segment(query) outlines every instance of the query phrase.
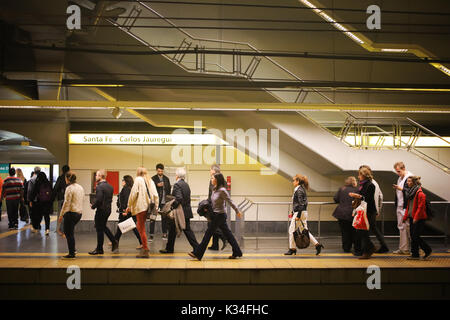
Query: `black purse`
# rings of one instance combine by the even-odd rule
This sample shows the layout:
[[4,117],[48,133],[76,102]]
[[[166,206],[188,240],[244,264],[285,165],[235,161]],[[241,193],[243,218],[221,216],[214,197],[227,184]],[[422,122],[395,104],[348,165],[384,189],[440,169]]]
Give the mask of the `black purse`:
[[300,220],[302,224],[303,228],[303,230],[301,233],[298,227],[294,232],[294,240],[296,244],[297,248],[302,249],[307,248],[310,244],[310,242],[309,231],[305,228],[302,220]]

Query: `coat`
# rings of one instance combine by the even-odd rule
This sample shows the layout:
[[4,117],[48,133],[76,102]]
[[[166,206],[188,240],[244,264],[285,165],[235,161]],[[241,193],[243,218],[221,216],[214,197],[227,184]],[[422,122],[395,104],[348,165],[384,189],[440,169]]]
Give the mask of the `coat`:
[[[161,182],[160,181],[158,176],[157,174],[153,176],[152,179],[155,184],[157,191],[159,199],[159,202],[160,202],[163,200],[163,191],[165,191],[165,195],[167,196],[171,194],[171,186],[170,181],[168,177],[164,175],[163,176],[164,187],[158,187],[157,184]],[[158,207],[160,204],[160,203],[159,204],[158,202]]]
[[352,212],[353,212],[352,203],[353,198],[349,196],[350,192],[354,193],[358,193],[358,188],[351,186],[345,186],[340,188],[334,196],[334,201],[339,204],[335,209],[332,216],[339,220],[353,221]]
[[297,212],[299,213],[307,210],[307,206],[308,204],[306,191],[302,185],[299,185],[293,196],[293,212]]
[[377,211],[375,203],[375,186],[370,180],[366,180],[359,189],[358,193],[363,196],[361,200],[367,202],[367,213],[368,215],[372,214],[376,215]]
[[114,190],[112,186],[106,181],[101,181],[97,184],[96,191],[95,201],[92,207],[92,209],[96,209],[103,212],[111,213],[111,206],[113,195]]
[[191,205],[191,191],[189,185],[183,180],[185,179],[180,179],[174,184],[172,194],[175,198],[175,200],[172,205],[172,208],[177,208],[180,203],[182,207],[183,208],[184,216],[189,219],[193,218],[193,215]]
[[136,177],[128,199],[128,207],[131,211],[132,215],[134,216],[142,212],[147,212],[150,203],[159,203],[159,199],[155,184],[154,184],[153,180],[149,179],[146,182],[143,176]]
[[408,215],[409,207],[412,204],[413,205],[411,214],[414,221],[423,220],[427,220],[428,218],[426,211],[426,196],[422,189],[423,188],[419,188],[416,193],[414,197],[413,201],[407,201],[407,207],[404,214],[403,221],[405,221],[408,219]]

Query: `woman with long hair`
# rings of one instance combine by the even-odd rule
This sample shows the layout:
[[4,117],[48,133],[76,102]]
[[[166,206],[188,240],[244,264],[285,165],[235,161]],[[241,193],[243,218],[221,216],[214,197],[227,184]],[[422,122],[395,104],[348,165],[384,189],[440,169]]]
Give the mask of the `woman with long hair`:
[[417,176],[410,176],[407,180],[408,187],[410,188],[407,195],[407,207],[404,214],[403,221],[409,220],[410,224],[411,244],[411,256],[406,259],[411,260],[420,260],[419,247],[423,250],[425,254],[423,257],[424,260],[428,260],[428,258],[432,252],[431,248],[421,237],[425,227],[425,222],[428,218],[426,208],[426,196],[421,187],[421,177]]
[[[122,188],[117,199],[118,217],[118,224],[126,220],[131,216],[136,224],[136,216],[132,216],[130,212],[125,212],[128,204],[128,200],[134,183],[133,178],[129,175],[124,175],[122,182]],[[134,228],[133,231],[140,244],[136,249],[142,249],[142,244],[141,239],[137,228]],[[115,238],[118,243],[120,239],[122,234],[122,233],[119,227],[117,227]]]
[[84,197],[84,189],[80,185],[76,183],[76,174],[70,171],[65,174],[66,190],[65,188],[64,200],[60,214],[57,222],[64,224],[64,233],[66,238],[69,251],[70,253],[62,258],[69,259],[74,259],[76,250],[75,251],[75,246],[74,229],[76,224],[80,221],[82,214],[83,203]]
[[[298,174],[292,178],[292,182],[294,187],[293,202],[293,210],[289,216],[291,218],[291,222],[289,228],[289,249],[284,255],[296,255],[296,245],[294,237],[294,233],[297,228],[300,228],[300,232],[302,232],[304,228],[308,230],[307,225],[307,216],[308,218],[307,209],[308,201],[306,192],[309,188],[308,177]],[[312,234],[308,231],[309,233],[310,243],[314,244],[316,249],[316,255],[319,255],[321,251],[324,246],[318,242]]]
[[[29,211],[26,204],[26,200],[24,200],[24,201],[20,203],[19,208],[20,220],[26,222],[24,223],[29,223]],[[27,180],[24,175],[22,170],[20,168],[16,168],[16,176],[22,181],[24,188],[24,199],[27,199]]]
[[237,217],[241,217],[242,214],[232,201],[229,194],[225,188],[226,184],[224,177],[221,173],[216,173],[211,179],[213,187],[211,196],[211,200],[213,211],[210,224],[209,224],[201,243],[192,252],[188,254],[192,257],[201,260],[209,242],[216,229],[219,228],[228,242],[229,242],[232,247],[232,255],[228,258],[235,259],[242,256],[242,252],[237,242],[229,228],[226,222],[226,217],[225,204],[226,202],[233,208],[236,213]]
[[42,171],[38,173],[36,180],[36,186],[33,190],[35,194],[31,196],[36,198],[37,200],[35,209],[37,213],[36,218],[36,226],[39,226],[43,217],[45,222],[45,235],[49,235],[50,229],[50,215],[52,212],[52,203],[51,199],[52,193],[52,188],[51,184],[46,175],[45,172]]
[[156,187],[152,179],[150,179],[146,169],[142,167],[139,167],[130,194],[128,201],[128,207],[125,212],[131,212],[132,216],[136,216],[137,222],[137,228],[141,239],[142,247],[141,252],[136,256],[139,258],[149,258],[149,251],[145,227],[147,212],[151,204],[158,205],[159,199]]
[[[349,194],[350,197],[363,200],[367,203],[367,217],[368,221],[374,221],[377,211],[375,201],[375,185],[371,182],[373,178],[371,170],[366,167],[361,167],[358,172],[359,186],[357,193],[351,192]],[[369,259],[375,251],[375,247],[370,239],[369,234],[369,230],[363,230],[357,229],[357,236],[360,241],[361,245],[362,256],[359,257],[359,259]]]

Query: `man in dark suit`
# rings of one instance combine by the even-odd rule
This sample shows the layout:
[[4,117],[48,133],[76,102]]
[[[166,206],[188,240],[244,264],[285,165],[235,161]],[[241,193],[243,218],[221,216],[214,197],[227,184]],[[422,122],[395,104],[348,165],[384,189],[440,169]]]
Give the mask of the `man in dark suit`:
[[[219,239],[221,239],[223,243],[221,250],[222,250],[226,247],[227,243],[227,241],[224,236],[221,230],[217,228],[212,237],[212,245],[207,249],[209,250],[213,250],[218,251],[219,249]],[[212,178],[215,174],[220,173],[220,169],[219,165],[215,164],[211,166],[210,171],[210,175]],[[211,200],[211,196],[214,186],[212,185],[211,178],[209,182],[209,187],[208,200]],[[208,220],[208,225],[212,222]]]
[[95,226],[97,233],[97,246],[95,250],[88,253],[94,255],[102,254],[105,252],[103,250],[104,234],[105,233],[112,243],[112,251],[115,252],[118,247],[118,243],[115,239],[114,236],[107,226],[107,222],[109,217],[111,213],[111,206],[113,195],[113,188],[106,180],[106,174],[105,170],[100,170],[96,172],[96,183],[97,181],[95,202],[91,206],[92,209],[96,209],[95,218]]
[[[156,165],[157,174],[152,177],[152,179],[156,186],[159,198],[159,210],[165,205],[165,199],[166,195],[170,195],[171,191],[171,185],[168,177],[164,175],[164,165],[160,163]],[[167,240],[168,224],[169,224],[168,217],[162,215],[161,225],[163,236],[162,235],[163,240]],[[155,221],[150,221],[150,234],[149,241],[152,241],[154,237]]]
[[[198,243],[193,232],[190,227],[190,220],[193,216],[191,205],[191,191],[189,185],[185,182],[185,178],[186,172],[184,168],[178,168],[176,171],[176,178],[177,182],[174,184],[172,194],[176,198],[172,205],[172,208],[177,208],[180,203],[182,207],[184,214],[186,227],[183,231],[189,243],[194,250],[198,245]],[[176,231],[175,222],[171,220],[169,227],[168,241],[166,245],[166,249],[160,251],[160,253],[173,253],[176,235]]]

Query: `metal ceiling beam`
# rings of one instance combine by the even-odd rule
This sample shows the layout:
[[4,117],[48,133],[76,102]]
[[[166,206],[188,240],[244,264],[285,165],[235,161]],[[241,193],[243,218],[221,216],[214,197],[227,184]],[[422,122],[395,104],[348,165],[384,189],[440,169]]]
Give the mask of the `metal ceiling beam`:
[[400,104],[312,104],[280,103],[250,103],[228,102],[182,102],[178,101],[174,102],[168,101],[93,101],[71,100],[0,100],[0,108],[46,109],[100,109],[119,108],[135,110],[176,110],[199,111],[286,111],[294,112],[297,111],[323,111],[376,112],[411,112],[434,113],[450,113],[450,105],[422,105]]

